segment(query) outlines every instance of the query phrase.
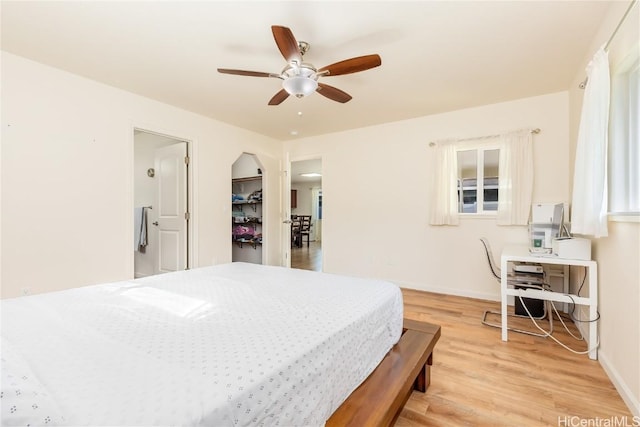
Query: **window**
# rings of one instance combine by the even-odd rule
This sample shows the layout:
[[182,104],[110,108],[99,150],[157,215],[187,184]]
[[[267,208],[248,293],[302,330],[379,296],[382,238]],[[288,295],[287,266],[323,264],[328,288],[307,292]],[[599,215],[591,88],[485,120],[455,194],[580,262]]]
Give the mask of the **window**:
[[610,214],[640,215],[640,69],[640,45],[636,44],[630,53],[612,70],[609,136],[609,163],[608,167],[609,195],[609,210]]
[[[533,159],[532,134],[538,131],[530,129],[522,129],[502,134],[456,140],[446,140],[430,145],[435,147],[429,163],[433,174],[428,186],[431,204],[429,208],[429,225],[459,225],[459,216],[470,215],[484,215],[495,219],[497,225],[527,225],[529,217],[533,186]],[[490,143],[475,141],[493,139]],[[462,140],[475,142],[461,144]]]
[[457,151],[458,175],[458,212],[479,214],[494,213],[498,211],[498,203],[499,149],[492,147]]

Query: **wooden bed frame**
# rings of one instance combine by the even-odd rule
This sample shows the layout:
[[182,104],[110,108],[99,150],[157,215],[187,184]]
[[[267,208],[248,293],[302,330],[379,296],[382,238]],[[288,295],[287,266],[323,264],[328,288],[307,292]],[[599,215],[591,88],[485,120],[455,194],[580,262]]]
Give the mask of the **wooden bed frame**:
[[403,327],[403,333],[398,343],[393,347],[374,371],[347,399],[326,422],[326,427],[359,426],[389,426],[393,424],[399,415],[413,390],[425,392],[430,383],[430,367],[433,361],[432,353],[441,333],[440,326],[404,318]]

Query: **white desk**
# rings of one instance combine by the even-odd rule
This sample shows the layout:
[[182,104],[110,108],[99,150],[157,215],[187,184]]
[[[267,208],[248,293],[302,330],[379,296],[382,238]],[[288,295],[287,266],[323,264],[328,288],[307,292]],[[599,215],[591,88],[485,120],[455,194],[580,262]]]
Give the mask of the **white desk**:
[[[565,259],[552,256],[535,256],[530,253],[528,246],[509,246],[504,248],[501,257],[501,310],[502,340],[507,342],[508,338],[507,296],[517,296],[565,303],[572,302],[578,305],[584,305],[589,307],[589,319],[597,319],[597,262],[590,260]],[[564,293],[531,289],[516,289],[507,287],[508,262],[528,262],[569,266],[582,266],[588,268],[588,297],[581,297],[573,294],[570,298]],[[589,352],[589,359],[597,360],[597,350],[596,345],[598,341],[597,328],[597,322],[589,322],[588,346],[593,349]]]

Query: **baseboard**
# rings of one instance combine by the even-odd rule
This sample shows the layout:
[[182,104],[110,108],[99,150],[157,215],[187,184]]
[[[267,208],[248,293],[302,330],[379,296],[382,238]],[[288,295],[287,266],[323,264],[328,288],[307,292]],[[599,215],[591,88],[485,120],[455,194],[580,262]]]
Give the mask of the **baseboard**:
[[408,282],[394,282],[403,288],[404,288],[428,292],[465,297],[469,298],[493,301],[501,301],[499,286],[499,284],[495,287],[497,287],[496,293],[492,293],[476,292],[472,291],[455,289],[433,286]]
[[[598,360],[600,364],[618,392],[627,406],[634,416],[640,417],[640,396],[634,396],[624,379],[607,357],[606,353],[599,349],[598,352]],[[588,338],[588,331],[589,323],[583,322],[575,322],[576,325],[582,333],[586,341]],[[578,315],[580,319],[589,319],[589,309],[583,306],[578,306]],[[587,344],[591,347],[591,342]]]
[[640,417],[640,396],[634,396],[633,394],[623,379],[612,365],[606,355],[602,351],[598,351],[598,357],[599,361],[605,372],[613,384],[627,406],[635,417]]

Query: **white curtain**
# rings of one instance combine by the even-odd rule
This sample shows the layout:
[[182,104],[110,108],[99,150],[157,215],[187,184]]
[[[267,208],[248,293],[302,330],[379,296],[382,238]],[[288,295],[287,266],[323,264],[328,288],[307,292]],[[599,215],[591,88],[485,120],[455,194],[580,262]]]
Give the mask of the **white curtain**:
[[432,156],[431,170],[433,171],[430,189],[430,225],[458,225],[457,166],[457,155],[454,143],[441,142],[437,145]]
[[527,225],[531,208],[533,185],[533,160],[532,135],[530,130],[522,130],[502,135],[501,137],[499,161],[499,193],[497,220],[497,225]]
[[592,235],[596,237],[603,237],[608,235],[607,224],[607,157],[610,81],[608,55],[604,48],[600,48],[596,53],[587,67],[588,82],[584,95],[578,138],[575,161],[571,222],[571,232],[584,235]]

